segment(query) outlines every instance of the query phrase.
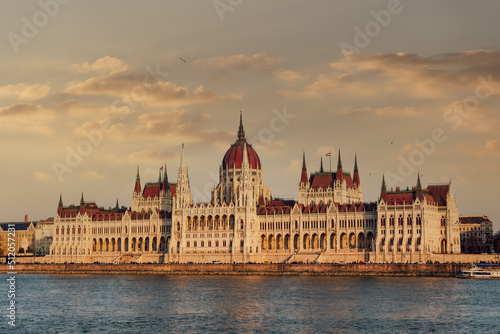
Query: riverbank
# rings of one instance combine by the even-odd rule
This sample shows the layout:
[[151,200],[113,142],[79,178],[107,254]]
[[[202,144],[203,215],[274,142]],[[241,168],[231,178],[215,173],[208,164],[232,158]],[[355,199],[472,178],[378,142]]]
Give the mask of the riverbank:
[[[27,273],[32,274],[128,274],[136,275],[145,274],[193,275],[299,275],[322,276],[379,276],[416,277],[420,276],[431,277],[454,277],[461,269],[471,266],[467,264],[16,264],[15,271],[19,274]],[[0,273],[12,272],[7,265],[1,264]]]

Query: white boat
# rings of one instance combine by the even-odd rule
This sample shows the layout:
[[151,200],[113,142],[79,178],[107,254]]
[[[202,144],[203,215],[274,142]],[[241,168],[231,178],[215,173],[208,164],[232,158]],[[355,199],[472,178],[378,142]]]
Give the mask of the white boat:
[[500,268],[497,266],[485,265],[479,266],[475,265],[470,268],[462,270],[457,274],[457,278],[483,279],[500,279]]

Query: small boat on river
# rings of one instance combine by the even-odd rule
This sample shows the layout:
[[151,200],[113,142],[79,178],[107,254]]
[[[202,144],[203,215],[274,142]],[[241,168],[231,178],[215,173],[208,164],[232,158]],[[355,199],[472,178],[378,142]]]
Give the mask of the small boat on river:
[[500,279],[500,266],[497,264],[477,264],[479,265],[474,265],[470,268],[461,270],[457,275],[457,278],[481,279]]

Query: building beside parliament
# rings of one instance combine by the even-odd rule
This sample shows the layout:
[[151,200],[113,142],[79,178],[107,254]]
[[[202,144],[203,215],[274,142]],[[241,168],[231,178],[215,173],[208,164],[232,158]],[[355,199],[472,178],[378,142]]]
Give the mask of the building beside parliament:
[[371,203],[363,203],[363,190],[356,157],[352,174],[344,169],[339,152],[336,172],[324,171],[322,164],[320,170],[308,175],[304,152],[302,169],[297,171],[298,189],[298,201],[273,198],[270,187],[264,184],[263,166],[256,151],[246,139],[241,116],[236,140],[223,156],[219,171],[219,183],[213,187],[210,203],[194,203],[190,187],[188,171],[184,161],[184,147],[182,151],[176,183],[169,183],[166,166],[160,170],[158,181],[142,185],[138,168],[133,190],[131,208],[119,207],[105,209],[83,199],[83,193],[79,205],[64,206],[61,196],[54,222],[53,238],[48,262],[153,262],[208,263],[214,261],[242,263],[251,262],[335,262],[339,261],[406,262],[425,261],[434,253],[460,253],[460,240],[458,210],[451,184],[430,185],[424,189],[418,177],[415,187],[388,192],[383,178],[379,201]]

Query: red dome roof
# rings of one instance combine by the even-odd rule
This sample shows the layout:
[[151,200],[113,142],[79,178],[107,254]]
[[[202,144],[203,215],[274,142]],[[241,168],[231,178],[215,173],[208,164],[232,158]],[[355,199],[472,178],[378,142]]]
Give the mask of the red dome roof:
[[259,157],[254,149],[246,142],[245,135],[242,122],[242,116],[240,112],[240,122],[237,141],[230,147],[224,156],[222,164],[224,170],[237,168],[236,169],[241,168],[243,160],[243,151],[246,145],[247,161],[251,169],[261,169],[261,163]]
[[[243,159],[243,152],[245,141],[238,140],[229,148],[224,157],[222,163],[224,170],[237,168],[236,169],[241,168]],[[255,150],[251,146],[247,144],[246,147],[248,164],[251,169],[261,169],[261,163],[259,158]]]

